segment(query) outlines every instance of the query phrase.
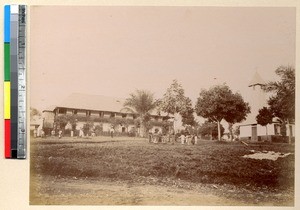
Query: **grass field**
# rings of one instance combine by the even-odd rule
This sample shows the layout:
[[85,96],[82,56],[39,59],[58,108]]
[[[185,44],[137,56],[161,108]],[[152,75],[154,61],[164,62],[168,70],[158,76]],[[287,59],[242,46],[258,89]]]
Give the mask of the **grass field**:
[[[112,139],[108,137],[97,137],[93,139],[64,138],[60,139],[31,139],[31,183],[30,200],[31,204],[90,204],[135,205],[282,205],[291,206],[294,202],[294,145],[262,143],[251,144],[247,147],[239,142],[198,141],[198,145],[164,144],[149,144],[146,139],[119,137]],[[284,153],[288,152],[293,153],[285,158],[280,158],[276,161],[248,159],[241,157],[247,154],[251,154],[250,150],[261,151],[272,151]]]

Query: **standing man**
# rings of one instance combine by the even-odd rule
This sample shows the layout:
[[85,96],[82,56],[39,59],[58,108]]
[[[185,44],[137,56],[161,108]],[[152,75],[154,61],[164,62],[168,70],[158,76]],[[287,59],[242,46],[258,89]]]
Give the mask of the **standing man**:
[[114,134],[114,130],[113,126],[111,126],[110,131],[111,138],[113,138]]

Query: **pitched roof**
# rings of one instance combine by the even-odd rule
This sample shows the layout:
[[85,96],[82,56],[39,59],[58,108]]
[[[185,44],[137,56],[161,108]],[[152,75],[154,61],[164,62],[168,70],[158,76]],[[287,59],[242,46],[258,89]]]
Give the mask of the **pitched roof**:
[[264,85],[265,83],[265,82],[262,78],[258,73],[259,72],[256,72],[253,77],[248,86],[251,87],[251,86],[260,85]]
[[47,112],[51,111],[51,112],[57,107],[54,105],[50,105],[52,106],[48,106],[45,110],[44,108],[43,112],[46,112],[49,111]]
[[[131,113],[130,111],[126,110],[124,110],[124,106],[123,105],[125,101],[125,99],[99,95],[93,95],[77,93],[74,93],[69,96],[63,101],[55,107],[60,107],[78,109],[82,109],[99,111],[118,112],[127,113]],[[158,114],[157,110],[155,110],[150,113],[153,115],[158,115]],[[165,113],[160,115],[165,116]]]

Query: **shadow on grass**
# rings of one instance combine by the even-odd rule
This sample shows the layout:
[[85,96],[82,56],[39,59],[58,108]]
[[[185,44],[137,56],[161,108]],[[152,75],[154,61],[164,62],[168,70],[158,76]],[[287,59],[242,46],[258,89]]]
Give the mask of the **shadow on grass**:
[[[88,140],[76,141],[78,140],[74,141],[64,141],[60,142],[56,140],[54,141],[56,142],[52,141],[54,142],[49,141],[43,142],[32,142],[32,144],[45,145],[53,145],[62,144],[60,145],[69,144],[73,144],[71,145],[78,144],[98,144],[109,143],[120,142],[116,140],[108,141],[100,141]],[[124,142],[126,141],[125,139]]]

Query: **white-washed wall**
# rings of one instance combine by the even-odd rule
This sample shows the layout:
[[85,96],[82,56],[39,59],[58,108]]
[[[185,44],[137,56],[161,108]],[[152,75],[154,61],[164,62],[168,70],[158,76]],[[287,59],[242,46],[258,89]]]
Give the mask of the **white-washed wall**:
[[[266,134],[266,128],[265,126],[257,125],[257,135],[260,136],[265,136]],[[268,132],[268,135],[275,135],[274,130],[274,125],[272,124],[268,124],[267,128]]]
[[111,113],[109,112],[104,112],[103,115],[103,117],[110,117],[111,115]]
[[122,118],[122,114],[118,113],[116,113],[115,116],[117,118]]
[[84,116],[86,116],[86,111],[82,110],[78,110],[77,113],[77,115]]
[[133,119],[133,114],[127,114],[126,118],[129,119]]
[[71,109],[67,109],[66,112],[66,114],[73,114],[73,110]]
[[251,137],[251,134],[252,130],[251,132],[252,126],[250,125],[246,125],[248,126],[240,126],[240,137]]
[[109,123],[103,123],[103,131],[105,132],[109,132],[110,128],[111,128],[111,124]]
[[91,116],[99,117],[99,112],[95,111],[91,111]]

